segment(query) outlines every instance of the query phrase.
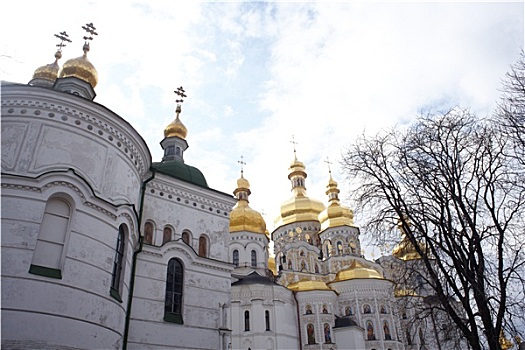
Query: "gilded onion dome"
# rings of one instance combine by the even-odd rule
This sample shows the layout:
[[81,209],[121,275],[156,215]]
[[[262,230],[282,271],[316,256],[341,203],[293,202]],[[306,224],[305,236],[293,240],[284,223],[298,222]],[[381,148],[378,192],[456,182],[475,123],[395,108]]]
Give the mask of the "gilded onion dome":
[[[398,227],[402,235],[402,239],[400,243],[393,248],[392,254],[393,256],[405,261],[410,260],[414,260],[421,259],[421,255],[417,251],[413,244],[409,239],[402,225],[402,221],[399,219]],[[426,251],[427,247],[424,243],[418,243],[421,251]],[[406,218],[406,224],[410,226],[410,224]]]
[[185,139],[187,135],[187,129],[184,124],[180,121],[179,115],[181,112],[181,106],[177,104],[176,111],[176,119],[169,124],[165,129],[164,131],[164,135],[166,138],[171,137],[177,137],[185,140]]
[[281,206],[280,215],[276,221],[277,225],[282,225],[302,221],[318,221],[319,214],[325,209],[323,204],[319,201],[312,199],[307,196],[305,185],[305,180],[307,176],[304,164],[296,159],[290,164],[288,178],[292,184],[292,197],[286,201]]
[[384,279],[383,275],[378,271],[374,269],[366,267],[361,263],[356,260],[355,259],[349,267],[338,272],[335,279],[336,282],[357,279]]
[[287,286],[287,288],[291,290],[296,292],[303,291],[324,290],[328,291],[332,291],[332,289],[328,287],[326,283],[322,281],[304,279],[297,282],[292,283]]
[[93,88],[97,85],[98,79],[98,74],[95,68],[87,58],[87,52],[89,51],[90,47],[88,42],[86,42],[83,47],[84,54],[77,58],[71,59],[65,62],[62,68],[62,71],[60,75],[61,78],[71,77],[75,77],[84,81],[90,83]]
[[260,213],[250,208],[248,198],[251,193],[249,182],[243,177],[243,173],[241,171],[241,176],[237,181],[237,187],[234,194],[238,201],[230,213],[230,219],[229,230],[231,233],[236,232],[245,231],[267,235],[266,224],[264,219]]
[[341,205],[338,195],[340,191],[337,186],[337,182],[333,180],[330,172],[330,179],[328,184],[326,193],[329,199],[329,205],[324,211],[320,213],[319,218],[321,225],[321,230],[323,230],[331,227],[344,226],[354,226],[353,217],[353,211],[346,207]]
[[58,64],[58,60],[62,57],[62,53],[59,49],[55,54],[55,61],[50,64],[42,66],[36,69],[33,75],[32,82],[35,81],[35,82],[40,81],[37,85],[52,85],[58,77],[59,75],[60,68]]

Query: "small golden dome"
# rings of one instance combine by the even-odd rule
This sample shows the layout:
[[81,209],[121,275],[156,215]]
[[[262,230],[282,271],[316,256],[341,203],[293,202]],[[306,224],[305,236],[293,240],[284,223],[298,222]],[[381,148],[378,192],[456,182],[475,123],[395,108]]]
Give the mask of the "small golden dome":
[[321,290],[332,291],[332,289],[328,287],[326,283],[322,281],[314,280],[310,280],[304,279],[297,282],[292,283],[287,286],[287,288],[295,292],[304,291]]
[[89,44],[85,43],[83,48],[84,52],[83,56],[66,61],[63,66],[62,71],[60,75],[61,78],[70,77],[75,77],[84,81],[89,82],[94,89],[97,84],[98,80],[98,74],[94,66],[89,61],[87,57],[87,53],[89,50]]
[[363,264],[354,260],[351,265],[347,268],[338,272],[336,276],[335,281],[339,282],[340,281],[344,281],[354,279],[384,279],[383,275],[375,269],[365,267]]
[[55,53],[55,61],[50,64],[42,66],[36,69],[33,75],[33,79],[39,79],[48,81],[54,83],[58,77],[60,68],[58,64],[58,60],[63,56],[60,50]]
[[308,197],[306,193],[305,183],[305,179],[307,176],[304,164],[296,159],[290,164],[288,177],[292,182],[292,190],[293,194],[291,198],[282,203],[281,207],[280,214],[276,221],[277,226],[302,221],[318,221],[318,216],[325,208],[322,202]]
[[338,195],[340,191],[337,186],[337,182],[333,180],[332,176],[330,174],[330,179],[327,188],[326,194],[328,195],[330,204],[324,211],[319,214],[319,220],[321,224],[321,231],[331,227],[344,226],[353,226],[354,224],[353,219],[354,215],[352,210],[345,206],[341,206],[339,200]]
[[245,179],[241,172],[241,176],[237,181],[237,187],[234,193],[238,201],[230,213],[230,217],[229,230],[231,233],[236,232],[245,231],[267,235],[267,233],[265,220],[260,213],[250,208],[248,198],[251,192],[249,189],[249,182]]
[[[414,245],[410,241],[403,228],[401,220],[399,221],[398,227],[403,237],[400,243],[393,248],[392,255],[397,258],[405,261],[421,259],[421,255],[417,251]],[[427,247],[424,243],[420,242],[418,244],[421,251],[426,251]],[[406,223],[410,226],[409,222]]]
[[185,139],[187,135],[187,129],[184,125],[180,120],[178,114],[177,115],[176,119],[169,124],[165,129],[164,131],[164,135],[166,138],[171,137],[178,137],[182,139]]

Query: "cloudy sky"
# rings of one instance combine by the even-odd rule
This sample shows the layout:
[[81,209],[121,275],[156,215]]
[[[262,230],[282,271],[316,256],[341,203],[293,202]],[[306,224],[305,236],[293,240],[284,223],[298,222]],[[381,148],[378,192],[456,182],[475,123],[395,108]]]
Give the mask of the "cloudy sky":
[[310,196],[326,201],[325,189],[328,179],[327,157],[331,162],[334,179],[339,182],[345,204],[352,205],[350,187],[339,165],[342,152],[360,133],[372,134],[383,128],[409,123],[420,111],[442,110],[455,106],[469,107],[481,116],[490,115],[498,99],[501,79],[524,47],[524,2],[370,2],[358,1],[336,2],[226,2],[122,1],[22,1],[2,5],[3,18],[0,22],[0,71],[4,80],[27,83],[37,67],[52,62],[57,41],[53,34],[66,30],[73,42],[64,48],[61,62],[82,55],[82,25],[93,22],[99,34],[92,42],[88,57],[98,70],[97,101],[129,121],[144,138],[155,161],[160,161],[162,154],[160,144],[165,126],[174,119],[175,89],[183,85],[188,96],[183,105],[181,119],[188,128],[186,162],[202,170],[210,186],[231,194],[240,174],[240,156],[246,161],[244,172],[252,186],[251,207],[263,212],[270,230],[282,202],[290,197],[287,167],[293,159],[292,134],[296,142],[297,156],[307,167],[307,189]]

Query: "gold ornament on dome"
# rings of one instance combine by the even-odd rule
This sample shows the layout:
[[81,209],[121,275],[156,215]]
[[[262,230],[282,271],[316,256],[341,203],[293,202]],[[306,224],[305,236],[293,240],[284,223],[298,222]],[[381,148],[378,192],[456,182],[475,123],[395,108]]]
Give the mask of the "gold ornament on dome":
[[357,279],[384,279],[383,275],[378,271],[374,269],[366,267],[366,266],[356,260],[354,260],[351,265],[347,268],[338,272],[335,279],[336,282]]
[[60,39],[60,43],[56,45],[58,48],[54,56],[55,60],[52,64],[45,65],[36,69],[33,75],[33,79],[40,79],[48,81],[52,83],[58,78],[59,74],[60,68],[58,64],[58,60],[62,57],[62,48],[66,46],[65,42],[71,42],[67,33],[64,31],[54,35],[56,38]]
[[97,85],[98,79],[98,74],[96,70],[87,57],[87,53],[90,49],[89,41],[93,40],[93,35],[99,35],[95,31],[96,29],[91,22],[81,27],[91,36],[84,36],[85,42],[83,48],[84,53],[83,56],[69,60],[64,63],[60,77],[64,78],[67,77],[75,77],[84,81],[90,83],[93,88]]
[[184,90],[182,86],[173,92],[180,97],[176,101],[177,104],[175,112],[176,112],[176,119],[171,122],[164,130],[164,135],[166,138],[173,137],[177,137],[185,140],[187,135],[187,129],[183,123],[180,120],[179,116],[181,112],[181,103],[184,102],[183,98],[187,97]]
[[241,176],[237,181],[237,187],[234,193],[238,201],[230,213],[230,217],[229,230],[231,233],[245,231],[267,235],[266,224],[262,215],[258,212],[250,208],[248,198],[251,193],[249,182],[243,176],[243,168],[242,166],[246,164],[243,160],[241,155]]
[[[405,261],[412,260],[417,260],[422,258],[412,243],[409,239],[403,227],[403,221],[400,219],[398,223],[398,227],[401,232],[402,238],[401,242],[393,248],[392,253],[393,256]],[[427,251],[427,245],[421,242],[418,244],[420,251]],[[407,218],[404,219],[406,225],[410,226],[411,225]]]
[[287,288],[293,291],[299,292],[300,291],[310,291],[314,290],[327,291],[332,291],[332,289],[328,287],[326,283],[322,281],[304,279],[297,282],[292,283],[287,286]]

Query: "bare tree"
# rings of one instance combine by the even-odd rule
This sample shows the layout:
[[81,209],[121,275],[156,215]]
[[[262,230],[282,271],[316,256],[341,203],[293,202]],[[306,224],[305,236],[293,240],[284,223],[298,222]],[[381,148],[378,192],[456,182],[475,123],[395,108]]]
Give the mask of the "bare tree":
[[500,349],[499,337],[502,329],[517,333],[516,324],[524,324],[525,272],[525,190],[522,184],[524,168],[516,166],[516,146],[489,121],[478,119],[467,110],[455,108],[445,113],[422,115],[409,127],[381,133],[370,139],[364,136],[348,149],[343,157],[343,166],[348,176],[359,184],[356,195],[356,208],[367,214],[365,227],[381,241],[397,234],[394,228],[399,224],[407,240],[419,256],[421,275],[435,299],[433,307],[438,307],[448,315],[472,349]]

